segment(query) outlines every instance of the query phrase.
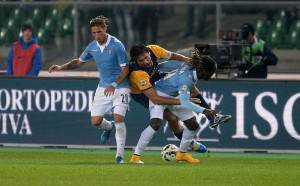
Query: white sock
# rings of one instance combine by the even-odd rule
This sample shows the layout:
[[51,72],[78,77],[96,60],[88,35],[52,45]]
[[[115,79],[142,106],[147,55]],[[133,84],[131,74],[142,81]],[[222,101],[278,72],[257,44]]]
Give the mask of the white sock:
[[141,154],[148,145],[151,140],[153,136],[156,132],[151,126],[149,126],[142,132],[137,145],[135,149],[135,150],[134,154],[141,155]]
[[116,156],[120,156],[123,157],[124,153],[125,144],[126,138],[126,126],[124,122],[119,122],[121,123],[115,123],[116,132],[115,135],[117,147],[117,151]]
[[99,129],[107,130],[111,130],[112,128],[112,122],[107,120],[104,118],[103,119],[101,124],[97,126]]
[[190,145],[196,134],[198,130],[194,130],[194,131],[187,129],[189,128],[184,128],[183,133],[183,134],[180,145],[180,152],[187,152]]

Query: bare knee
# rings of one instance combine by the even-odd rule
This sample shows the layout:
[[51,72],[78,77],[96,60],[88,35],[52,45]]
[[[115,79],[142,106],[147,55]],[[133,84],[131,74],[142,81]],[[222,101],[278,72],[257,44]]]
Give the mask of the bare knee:
[[165,112],[167,111],[164,112],[164,117],[168,122],[168,124],[170,128],[174,133],[178,133],[181,132],[181,128],[179,124],[179,122],[177,118],[174,114],[169,111]]
[[114,119],[115,123],[119,123],[124,122],[125,118],[126,117],[118,114],[114,114]]
[[99,116],[92,116],[91,118],[91,122],[93,126],[97,126],[101,125],[102,121],[103,121],[103,117]]
[[162,120],[158,118],[154,118],[150,120],[150,125],[155,131],[159,130],[161,123]]
[[190,130],[194,131],[198,129],[199,128],[199,124],[197,122],[196,118],[194,117],[190,119],[184,121],[185,126]]

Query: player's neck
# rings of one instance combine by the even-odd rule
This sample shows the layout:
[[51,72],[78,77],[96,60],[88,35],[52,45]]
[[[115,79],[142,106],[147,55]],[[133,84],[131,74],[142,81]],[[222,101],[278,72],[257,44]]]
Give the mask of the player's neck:
[[101,45],[105,45],[107,41],[108,37],[108,35],[107,33],[105,37],[102,41],[98,41],[99,44]]

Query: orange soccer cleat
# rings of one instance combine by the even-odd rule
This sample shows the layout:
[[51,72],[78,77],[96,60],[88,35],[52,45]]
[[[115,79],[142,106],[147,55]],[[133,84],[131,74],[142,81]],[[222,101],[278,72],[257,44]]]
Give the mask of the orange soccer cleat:
[[179,150],[176,154],[176,161],[186,161],[190,163],[200,163],[200,160],[193,158],[192,155],[186,152],[179,152]]

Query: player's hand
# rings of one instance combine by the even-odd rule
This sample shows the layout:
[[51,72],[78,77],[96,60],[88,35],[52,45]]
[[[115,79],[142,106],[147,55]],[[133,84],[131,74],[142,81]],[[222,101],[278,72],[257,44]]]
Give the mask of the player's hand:
[[190,98],[190,101],[196,104],[200,104],[201,102],[202,101],[198,98]]
[[53,65],[49,68],[48,72],[49,70],[49,74],[50,73],[54,71],[59,71],[63,68],[59,65]]
[[191,64],[192,62],[192,58],[188,57],[187,56],[184,60],[184,63]]
[[209,109],[205,109],[203,112],[204,115],[210,120],[214,119],[217,113],[217,111]]
[[113,86],[109,86],[104,90],[104,94],[106,97],[114,95],[115,89]]

